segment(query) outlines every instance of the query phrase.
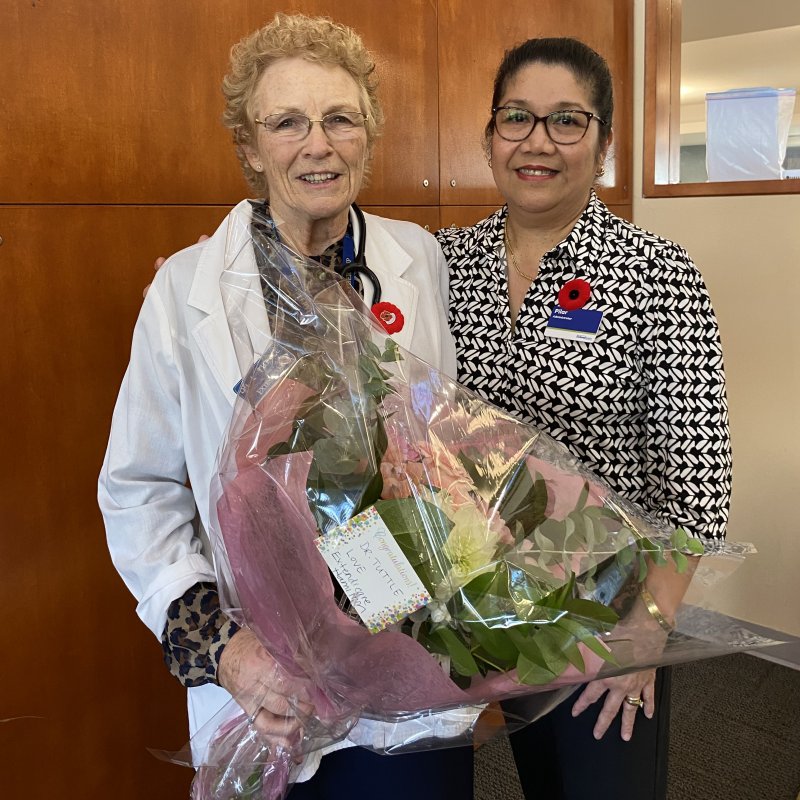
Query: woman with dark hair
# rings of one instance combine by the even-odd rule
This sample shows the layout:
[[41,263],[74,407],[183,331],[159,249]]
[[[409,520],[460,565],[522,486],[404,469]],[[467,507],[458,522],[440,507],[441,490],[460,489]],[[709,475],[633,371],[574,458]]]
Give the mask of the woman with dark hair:
[[[724,375],[718,327],[701,275],[683,249],[611,214],[593,191],[612,140],[613,95],[611,74],[603,57],[581,42],[570,38],[530,39],[507,52],[497,72],[485,140],[488,162],[506,205],[469,229],[444,229],[437,234],[450,268],[450,328],[456,340],[459,380],[489,400],[551,434],[626,498],[694,536],[723,537],[730,502],[731,462]],[[619,800],[665,798],[668,719],[668,671],[650,671],[593,681],[543,719],[510,736],[526,797],[581,798],[598,795]],[[647,578],[648,590],[632,597],[633,611],[656,628],[668,630],[686,585],[654,570]]]

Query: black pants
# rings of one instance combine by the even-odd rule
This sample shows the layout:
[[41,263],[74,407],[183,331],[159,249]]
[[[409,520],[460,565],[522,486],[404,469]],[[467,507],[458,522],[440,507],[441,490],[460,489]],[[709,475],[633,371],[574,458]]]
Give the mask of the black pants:
[[595,741],[592,732],[603,703],[603,697],[576,718],[571,717],[571,708],[578,696],[577,692],[544,717],[510,736],[511,743],[524,794],[527,800],[584,800],[591,797],[619,800],[665,800],[669,741],[669,703],[671,676],[669,667],[657,670],[654,718],[649,720],[639,710],[631,740],[627,743],[620,738],[620,718],[619,713],[602,739]]
[[471,746],[397,755],[379,755],[359,747],[353,747],[333,752],[323,757],[318,771],[308,782],[294,784],[286,800],[357,800],[371,798],[378,800],[473,800],[473,751]]

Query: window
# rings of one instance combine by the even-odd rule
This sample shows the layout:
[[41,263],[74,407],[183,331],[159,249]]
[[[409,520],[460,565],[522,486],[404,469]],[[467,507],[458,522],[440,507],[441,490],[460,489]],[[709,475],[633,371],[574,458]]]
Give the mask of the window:
[[[645,99],[643,184],[645,197],[800,193],[800,179],[792,179],[800,168],[800,4],[795,0],[771,0],[762,4],[746,0],[646,0],[645,37]],[[706,171],[708,136],[706,93],[723,92],[746,87],[766,87],[796,89],[793,116],[787,116],[788,136],[785,155],[774,180],[709,180]],[[788,92],[777,102],[786,105]],[[716,138],[711,146],[719,149]]]

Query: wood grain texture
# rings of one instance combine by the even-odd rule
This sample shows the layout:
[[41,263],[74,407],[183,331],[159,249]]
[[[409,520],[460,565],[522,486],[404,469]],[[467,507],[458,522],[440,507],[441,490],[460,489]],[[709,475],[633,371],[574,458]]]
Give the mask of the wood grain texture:
[[376,57],[387,130],[376,148],[371,186],[361,196],[365,203],[391,197],[394,204],[438,204],[436,5],[424,0],[349,0],[332,8],[331,0],[303,0],[292,2],[233,0],[140,0],[133,2],[96,3],[89,0],[61,0],[57,3],[5,0],[0,6],[0,68],[3,82],[0,122],[0,203],[155,203],[232,204],[248,193],[228,133],[220,121],[224,104],[219,85],[227,69],[230,45],[271,19],[276,10],[332,15],[357,29]]
[[155,256],[192,243],[202,231],[212,231],[227,208],[0,207],[0,294],[4,299],[0,330],[6,356],[0,360],[0,382],[4,396],[0,427],[0,485],[4,499],[0,538],[4,578],[0,595],[9,623],[10,656],[3,661],[2,718],[20,718],[0,725],[0,751],[5,765],[2,794],[8,798],[69,796],[131,798],[186,797],[190,771],[155,760],[146,747],[178,749],[187,742],[185,691],[164,669],[158,643],[135,616],[135,602],[111,566],[96,497],[96,484],[106,444],[113,405],[128,358],[132,330]]
[[607,173],[599,192],[606,203],[625,203],[631,201],[632,102],[632,0],[570,0],[532,5],[526,0],[486,0],[480,3],[469,3],[464,0],[440,0],[439,5],[439,121],[441,162],[440,195],[442,205],[499,205],[501,201],[482,150],[483,130],[489,118],[494,74],[505,51],[528,38],[546,36],[573,36],[581,39],[606,57],[612,72],[615,92],[614,143],[607,161]]
[[[477,83],[478,64],[492,72],[505,45],[539,30],[532,21],[558,17],[566,24],[587,16],[586,3],[613,8],[595,35],[621,37],[628,0],[550,0],[557,12],[512,1],[476,3],[471,0],[224,0],[118,0],[4,0],[0,5],[0,291],[2,297],[0,381],[2,392],[0,480],[0,556],[4,569],[0,599],[9,619],[10,656],[3,659],[0,720],[0,744],[5,770],[0,791],[3,797],[42,799],[62,795],[129,800],[187,797],[191,772],[153,759],[146,748],[179,749],[187,737],[185,692],[162,666],[159,644],[135,617],[135,603],[110,563],[95,490],[116,396],[127,362],[132,331],[156,256],[167,255],[213,232],[232,205],[249,194],[220,116],[223,107],[219,86],[233,42],[271,19],[277,9],[329,15],[356,28],[377,57],[387,131],[377,146],[371,182],[358,199],[368,211],[429,226],[473,224],[501,204],[465,119],[483,127],[488,86]],[[618,87],[616,179],[605,199],[629,185],[630,151],[624,134],[631,115],[629,86]],[[474,191],[440,193],[440,123],[443,127],[442,176],[457,168],[474,181]],[[452,111],[470,98],[478,110],[460,119]],[[632,40],[616,45],[624,62]],[[447,91],[438,91],[442,71]]]

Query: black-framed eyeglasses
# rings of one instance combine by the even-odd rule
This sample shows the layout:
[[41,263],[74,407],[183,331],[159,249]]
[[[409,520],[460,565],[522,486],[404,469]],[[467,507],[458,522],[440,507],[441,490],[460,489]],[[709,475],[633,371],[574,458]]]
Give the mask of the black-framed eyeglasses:
[[575,144],[584,138],[592,119],[596,119],[601,126],[607,124],[600,117],[590,112],[579,110],[558,110],[544,116],[537,116],[527,109],[511,106],[501,106],[492,108],[494,127],[500,137],[509,141],[521,142],[530,135],[538,122],[544,122],[547,134],[554,143],[564,145]]
[[255,118],[254,122],[263,126],[269,135],[285,141],[299,141],[305,139],[309,134],[314,123],[319,123],[328,137],[334,140],[343,140],[356,137],[365,126],[368,115],[354,111],[338,111],[329,113],[320,119],[312,119],[301,113],[279,113],[267,115],[262,119]]

